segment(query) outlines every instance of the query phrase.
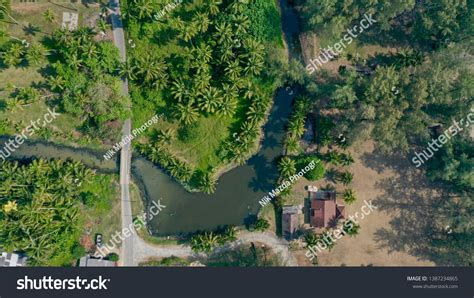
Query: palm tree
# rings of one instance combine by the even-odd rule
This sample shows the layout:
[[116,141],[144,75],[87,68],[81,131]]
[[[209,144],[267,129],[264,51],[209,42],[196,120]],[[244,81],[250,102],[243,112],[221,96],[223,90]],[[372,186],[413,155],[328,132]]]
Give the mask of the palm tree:
[[18,210],[18,206],[16,202],[17,201],[11,201],[9,200],[3,207],[3,211],[7,214],[14,212]]
[[248,121],[246,121],[242,124],[241,129],[241,133],[242,135],[246,135],[252,138],[254,138],[258,135],[259,129],[255,124],[255,123]]
[[188,26],[183,27],[178,36],[183,40],[186,42],[188,42],[192,40],[198,33],[198,29],[196,25],[192,23]]
[[105,33],[110,27],[110,26],[104,19],[100,19],[97,23],[97,27],[99,30],[99,31],[104,33],[105,35]]
[[12,20],[18,25],[19,25],[19,22],[14,18],[10,15],[10,9],[9,0],[0,0],[0,18],[2,18],[6,15],[8,17]]
[[260,74],[263,69],[264,65],[263,59],[256,57],[250,57],[244,69],[245,74],[248,75],[254,75],[256,76]]
[[343,172],[339,175],[339,179],[344,185],[348,185],[352,182],[353,178],[353,174],[347,171],[344,172]]
[[198,48],[193,48],[193,52],[195,55],[195,60],[200,62],[200,64],[205,64],[209,63],[212,59],[212,50],[210,46],[203,43],[201,43]]
[[42,48],[40,44],[34,44],[30,46],[26,54],[26,58],[29,64],[36,65],[40,64],[41,61],[44,56],[43,48]]
[[47,21],[45,22],[51,23],[55,23],[56,21],[56,19],[54,11],[50,9],[48,9],[43,12],[43,18]]
[[24,48],[22,45],[16,42],[13,42],[7,50],[3,53],[2,54],[3,60],[6,65],[13,66],[17,65],[22,61],[22,57],[25,53]]
[[233,99],[237,99],[238,95],[238,89],[235,85],[231,85],[224,83],[221,88],[223,93],[222,95],[224,99],[228,100]]
[[246,114],[247,118],[247,120],[255,124],[256,124],[265,118],[265,111],[262,107],[258,105],[252,104]]
[[289,137],[287,141],[287,147],[288,153],[293,154],[297,153],[299,150],[299,143],[297,139],[293,137]]
[[345,201],[347,204],[351,204],[355,202],[357,198],[356,197],[354,190],[350,189],[346,189],[343,194],[344,203]]
[[187,182],[189,182],[192,177],[193,172],[191,168],[183,162],[182,162],[180,166],[180,171],[177,177],[182,181]]
[[218,89],[214,87],[210,87],[203,92],[203,96],[201,101],[199,104],[200,108],[204,111],[211,114],[215,113],[218,107],[219,107],[219,103],[221,99],[220,93]]
[[168,163],[167,169],[173,177],[178,177],[179,172],[180,170],[180,166],[179,162],[175,159],[171,159],[169,165]]
[[252,38],[244,40],[244,48],[245,46],[247,53],[243,56],[249,58],[255,57],[254,58],[262,59],[263,61],[264,46],[258,41],[255,39]]
[[337,166],[338,165],[340,165],[341,161],[341,155],[336,151],[332,151],[328,152],[326,157],[327,161]]
[[186,29],[186,23],[178,16],[174,17],[173,16],[170,20],[171,28],[180,32],[181,32]]
[[131,80],[135,80],[136,78],[137,63],[133,61],[129,60],[126,62],[124,62],[119,65],[119,69],[118,70],[119,74],[121,77],[125,77]]
[[285,157],[282,158],[278,164],[278,168],[281,174],[284,178],[290,177],[290,176],[295,174],[296,172],[296,165],[295,161],[290,158],[285,156]]
[[217,113],[224,116],[232,116],[235,112],[237,107],[237,103],[236,99],[228,96],[226,96],[221,98],[218,104],[218,106]]
[[8,110],[14,111],[18,109],[23,110],[23,106],[25,103],[25,101],[16,97],[12,97],[14,98],[7,98],[6,101],[6,106]]
[[233,47],[231,44],[227,44],[225,43],[221,45],[219,50],[221,55],[220,60],[223,63],[229,64],[227,63],[232,60],[235,56],[234,52],[233,51]]
[[159,87],[165,85],[168,78],[167,70],[167,66],[165,62],[162,58],[158,58],[150,55],[148,55],[143,58],[138,60],[140,66],[137,72],[143,79],[145,83]]
[[73,68],[77,70],[82,64],[83,62],[75,53],[70,56],[68,60],[68,64],[73,67]]
[[224,231],[224,232],[220,238],[220,239],[221,244],[224,244],[226,242],[234,241],[237,239],[236,235],[237,233],[237,229],[233,226],[228,226]]
[[187,125],[191,124],[197,120],[198,114],[197,109],[193,106],[191,101],[186,104],[184,104],[178,103],[175,108],[174,114],[177,119]]
[[235,33],[239,36],[243,34],[246,34],[250,24],[250,21],[249,21],[247,16],[242,14],[236,14],[238,15],[233,15],[233,18],[234,24],[236,28]]
[[213,193],[216,189],[216,186],[217,182],[215,179],[212,171],[208,171],[210,172],[203,173],[201,176],[200,182],[199,183],[202,191],[208,194],[209,194]]
[[53,36],[54,36],[55,41],[59,42],[61,44],[66,45],[71,44],[72,40],[73,40],[73,36],[71,31],[64,29],[60,29],[55,31]]
[[300,137],[304,134],[305,128],[304,121],[301,119],[297,119],[297,121],[291,121],[289,124],[288,128],[290,133],[296,137]]
[[193,251],[198,252],[203,251],[207,253],[209,252],[219,244],[219,236],[215,234],[212,232],[205,232],[204,234],[200,234],[196,235],[191,238],[191,247]]
[[320,240],[321,237],[317,234],[313,232],[310,232],[304,235],[304,242],[306,243],[307,247],[313,247],[317,245]]
[[226,22],[219,22],[215,27],[216,31],[215,36],[217,40],[220,45],[225,44],[231,44],[233,40],[233,33],[231,25]]
[[352,237],[356,236],[359,232],[360,226],[353,221],[349,219],[343,223],[343,231],[347,234]]
[[257,91],[254,84],[250,81],[248,81],[245,83],[244,94],[244,98],[249,99],[249,100],[253,98],[256,95]]
[[172,83],[171,89],[171,93],[175,99],[179,102],[182,102],[184,98],[188,96],[189,95],[186,84],[185,84],[180,78]]
[[202,32],[200,33],[204,33],[208,30],[209,26],[211,23],[209,19],[208,14],[203,12],[199,12],[194,16],[192,24],[196,24],[198,31]]
[[241,69],[240,64],[238,59],[235,59],[235,60],[229,63],[225,69],[225,72],[226,74],[232,81],[235,80],[240,77]]
[[157,141],[161,143],[169,144],[176,136],[176,131],[171,128],[169,128],[165,130],[159,130],[157,138]]
[[[194,85],[194,91],[199,90],[204,90],[210,87],[210,82],[212,78],[209,72],[207,71],[204,72],[202,72],[195,77],[193,81]],[[192,95],[195,96],[197,95],[196,92],[192,92]]]
[[94,59],[97,55],[99,53],[97,49],[97,46],[92,42],[87,42],[82,46],[82,50],[83,54],[82,53],[82,58],[87,59]]
[[210,14],[214,16],[218,14],[220,10],[218,6],[222,4],[222,0],[209,0],[207,5],[209,6],[207,7]]
[[350,154],[342,154],[341,159],[342,159],[342,163],[344,166],[348,166],[352,164],[354,161],[354,160]]
[[145,0],[134,0],[133,3],[134,9],[136,9],[138,18],[141,20],[152,17],[154,9],[153,5],[154,3],[153,1]]
[[48,77],[48,84],[53,91],[60,91],[64,90],[66,82],[62,76],[58,75],[54,76],[52,76]]

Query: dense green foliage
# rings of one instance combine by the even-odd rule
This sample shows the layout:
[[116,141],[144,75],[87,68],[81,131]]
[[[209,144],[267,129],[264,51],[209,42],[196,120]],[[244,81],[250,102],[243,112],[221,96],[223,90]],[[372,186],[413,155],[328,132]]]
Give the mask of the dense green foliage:
[[266,219],[262,218],[257,218],[256,220],[248,225],[248,230],[251,231],[256,231],[263,232],[267,230],[270,226],[269,222]]
[[78,242],[81,231],[81,213],[80,209],[82,189],[91,181],[94,173],[77,162],[49,161],[38,159],[27,165],[21,165],[16,162],[4,162],[0,164],[0,245],[8,251],[16,250],[25,252],[29,258],[29,262],[33,265],[65,265],[73,259],[78,257],[83,250],[79,249]]
[[288,134],[286,142],[287,142],[287,150],[289,154],[294,154],[299,152],[299,142],[305,131],[305,124],[306,116],[310,107],[310,102],[308,98],[304,97],[298,97],[295,101],[294,105],[294,109],[290,119],[288,123]]
[[54,58],[56,62],[52,63],[53,73],[49,78],[49,85],[52,90],[60,95],[61,99],[60,103],[64,111],[83,119],[84,130],[93,133],[98,133],[105,138],[112,138],[110,127],[105,126],[107,122],[126,118],[127,99],[123,98],[120,93],[121,81],[115,76],[119,65],[118,50],[111,42],[94,42],[95,32],[88,28],[81,28],[75,31],[59,30],[54,33],[52,41],[55,48],[60,49]]
[[223,245],[228,242],[231,242],[237,239],[236,236],[237,231],[236,231],[235,227],[226,227],[223,231],[198,233],[192,236],[190,240],[192,250],[196,252],[202,252],[209,253],[215,248]]
[[[325,84],[316,90],[307,88],[311,97],[323,99],[315,103],[320,116],[316,123],[317,141],[320,146],[331,146],[339,142],[338,133],[345,141],[336,145],[358,144],[372,138],[381,153],[390,153],[412,159],[413,151],[420,152],[427,148],[429,142],[450,129],[455,122],[464,121],[464,125],[422,166],[428,177],[442,187],[444,192],[442,203],[430,202],[436,219],[426,222],[427,243],[422,247],[419,242],[411,244],[417,252],[424,251],[428,257],[443,264],[473,264],[468,252],[472,250],[473,220],[474,147],[467,119],[474,95],[473,46],[472,34],[474,29],[474,3],[470,1],[349,1],[345,0],[325,1],[301,0],[298,4],[307,32],[314,30],[321,46],[326,46],[342,38],[346,31],[363,18],[364,13],[371,14],[378,22],[354,42],[358,52],[362,53],[372,46],[383,48],[355,58],[357,52],[345,53],[338,74],[318,73],[316,78],[325,80]],[[334,165],[351,164],[352,158],[330,150],[325,158]],[[334,178],[346,185],[352,181],[352,173],[338,171]],[[348,191],[343,195],[348,203],[354,200],[354,195]],[[453,231],[448,234],[442,229],[448,225]]]
[[[122,66],[122,74],[127,75],[131,82],[131,90],[135,117],[157,112],[168,115],[162,127],[172,127],[180,133],[178,139],[172,140],[165,146],[153,134],[143,153],[158,163],[179,180],[208,193],[215,189],[214,169],[229,163],[243,163],[255,149],[261,126],[271,103],[275,86],[274,75],[264,69],[268,49],[274,47],[280,40],[279,16],[274,3],[264,3],[260,1],[193,1],[181,3],[161,17],[157,17],[157,13],[163,10],[167,2],[147,2],[130,0],[125,4],[127,30],[136,44],[134,48],[129,49],[130,60]],[[190,126],[199,126],[203,119],[214,119],[226,129],[221,137],[213,142],[210,150],[202,153],[208,156],[197,156],[193,162],[189,162],[187,147],[199,146],[204,135],[189,136],[197,131],[183,131]],[[185,173],[172,173],[169,160],[188,165]]]
[[473,33],[473,16],[474,4],[470,1],[451,1],[441,0],[425,2],[412,0],[396,1],[334,0],[330,1],[310,0],[299,0],[299,9],[305,21],[306,30],[324,31],[339,38],[342,33],[354,23],[363,18],[364,14],[372,15],[375,20],[380,23],[379,30],[388,31],[402,25],[406,40],[435,47],[454,40],[458,41]]
[[304,175],[305,178],[311,181],[315,181],[320,179],[324,177],[325,173],[325,169],[323,164],[321,163],[320,159],[315,156],[310,156],[302,155],[298,157],[297,158],[296,165],[297,171],[301,171],[311,163],[314,162],[314,169],[311,169],[307,172]]

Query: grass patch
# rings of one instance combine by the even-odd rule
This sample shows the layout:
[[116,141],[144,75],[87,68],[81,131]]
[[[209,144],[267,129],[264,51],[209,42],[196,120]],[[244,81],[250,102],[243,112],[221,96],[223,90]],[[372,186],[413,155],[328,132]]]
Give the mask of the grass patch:
[[121,203],[119,197],[118,176],[114,175],[98,175],[93,178],[93,180],[84,187],[82,200],[84,204],[83,208],[84,224],[86,231],[92,239],[94,241],[95,234],[99,233],[103,235],[103,240],[105,244],[110,240],[112,235],[121,230]]

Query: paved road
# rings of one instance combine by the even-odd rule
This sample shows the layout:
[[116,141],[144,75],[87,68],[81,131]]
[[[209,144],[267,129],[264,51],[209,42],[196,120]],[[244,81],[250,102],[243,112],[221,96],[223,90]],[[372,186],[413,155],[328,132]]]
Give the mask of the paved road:
[[[127,143],[121,150],[120,163],[120,174],[121,196],[121,212],[122,228],[133,228],[133,222],[129,186],[130,181],[131,159],[131,144]],[[119,49],[121,61],[126,61],[126,50],[123,26],[121,20],[121,14],[118,0],[111,0],[110,3],[114,43]],[[135,235],[133,232],[131,237],[125,237],[122,243],[122,251],[121,258],[123,266],[131,266],[135,265],[134,260],[134,254],[133,247]],[[131,120],[127,119],[124,123],[122,133],[122,138],[131,135]],[[128,96],[128,80],[124,77],[122,85],[122,92],[124,96]]]

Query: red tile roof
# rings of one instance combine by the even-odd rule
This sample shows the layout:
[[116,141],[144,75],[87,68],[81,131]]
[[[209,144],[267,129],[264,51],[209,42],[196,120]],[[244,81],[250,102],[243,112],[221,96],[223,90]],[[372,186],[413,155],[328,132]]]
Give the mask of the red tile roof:
[[322,191],[315,194],[310,192],[311,204],[311,211],[310,215],[311,221],[311,226],[319,228],[325,228],[330,226],[331,222],[340,218],[345,218],[345,205],[338,205],[336,202],[335,192],[322,192]]

